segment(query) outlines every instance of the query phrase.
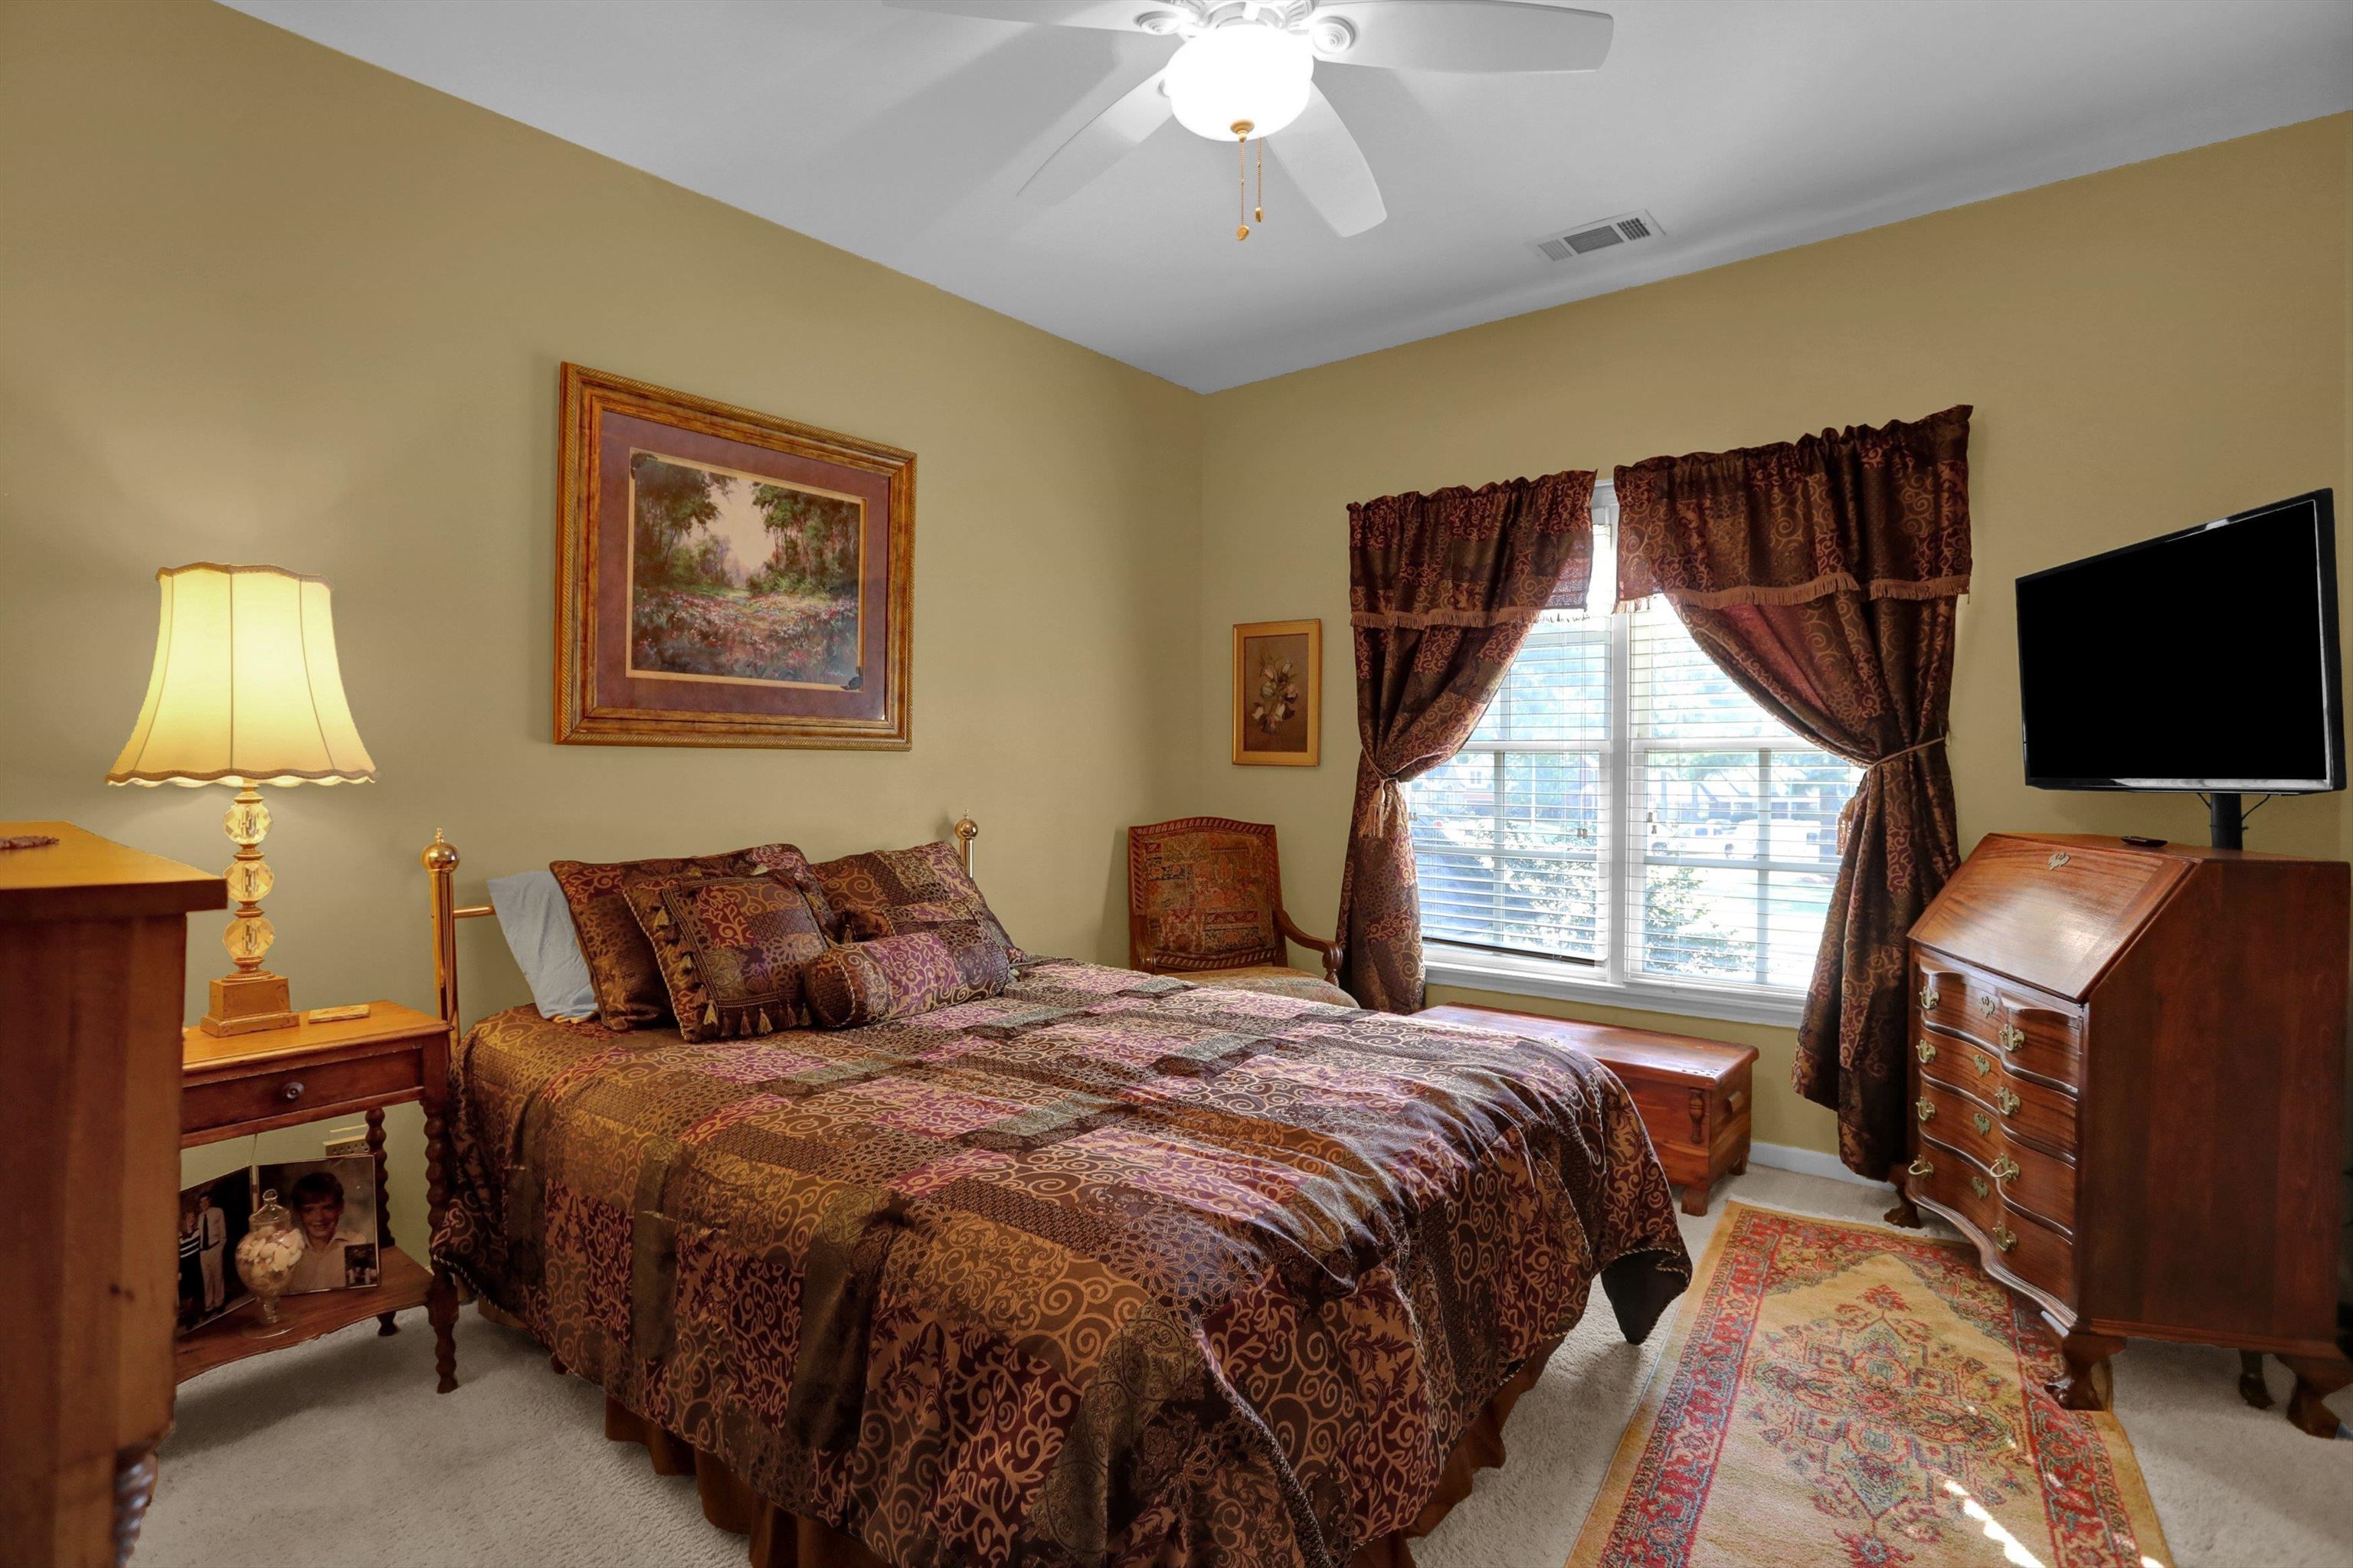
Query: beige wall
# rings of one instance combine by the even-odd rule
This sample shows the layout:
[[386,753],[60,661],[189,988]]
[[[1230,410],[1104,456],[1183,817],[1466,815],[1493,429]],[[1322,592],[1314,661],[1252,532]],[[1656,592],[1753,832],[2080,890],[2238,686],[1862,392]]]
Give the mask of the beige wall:
[[[1279,824],[1290,904],[1313,929],[1331,925],[1357,747],[1348,652],[1345,503],[1386,493],[1783,440],[1824,427],[1920,416],[1958,402],[1974,403],[1972,498],[1978,592],[1963,607],[1950,746],[1965,843],[1993,829],[2149,832],[2203,842],[2203,811],[2192,799],[2040,792],[2022,786],[2010,580],[2023,572],[2319,485],[2347,486],[2353,439],[2348,427],[2348,153],[2353,118],[2341,115],[1240,387],[1208,398],[1204,461],[1198,808]],[[1324,766],[1313,771],[1234,768],[1227,760],[1228,635],[1233,621],[1320,615],[1329,637]],[[1831,1117],[1788,1090],[1791,1032],[1634,1015],[1641,1022],[1759,1044],[1758,1138],[1825,1151],[1835,1147]],[[2254,821],[2254,848],[2342,854],[2349,801],[2318,798],[2274,803]],[[1627,1014],[1482,995],[1474,1000],[1624,1020]]]
[[[560,855],[628,855],[788,836],[819,855],[935,835],[959,810],[982,821],[981,879],[1025,944],[1115,959],[1124,953],[1120,830],[1153,817],[1211,810],[1279,823],[1294,913],[1330,925],[1356,747],[1346,625],[1345,503],[1380,493],[1752,442],[1973,402],[1978,582],[1964,615],[1952,744],[1966,840],[1996,826],[2202,833],[2194,802],[2030,792],[2019,781],[2008,582],[2017,573],[2316,484],[2345,485],[2353,463],[2353,117],[2300,126],[1199,397],[880,268],[200,0],[0,1],[0,816],[59,816],[204,865],[222,862],[221,790],[109,790],[97,782],[136,713],[153,640],[155,566],[200,558],[278,561],[333,580],[348,690],[383,777],[371,787],[274,792],[278,957],[303,1003],[430,996],[417,849],[438,825],[466,854],[459,887]],[[567,358],[917,450],[920,453],[912,754],[554,747],[549,739],[556,364]],[[1320,614],[1328,633],[1326,759],[1316,770],[1233,768],[1227,761],[1229,626]],[[1580,1009],[1760,1045],[1759,1138],[1827,1150],[1830,1118],[1788,1093],[1788,1031]],[[2352,799],[2280,802],[2256,822],[2258,847],[2339,854],[2353,839]],[[470,1012],[518,999],[520,981],[486,922],[466,930]],[[222,961],[208,918],[192,942],[191,1010]]]
[[[465,854],[459,889],[559,856],[615,857],[790,838],[818,856],[938,837],[960,810],[982,822],[976,870],[1012,930],[1040,950],[1124,958],[1124,826],[1173,813],[1192,719],[1198,404],[1195,395],[874,265],[200,0],[6,0],[0,91],[0,817],[58,817],[204,866],[226,863],[225,790],[107,789],[100,782],[138,711],[154,640],[157,567],[198,559],[278,562],[333,582],[344,681],[380,782],[270,791],[278,963],[304,1006],[385,996],[431,1005],[420,847],[438,826]],[[912,753],[554,747],[550,738],[557,366],[565,358],[901,446],[919,453]],[[520,981],[489,921],[465,928],[470,1012],[522,999]],[[191,1017],[205,978],[226,969],[215,917],[199,917],[191,948]]]

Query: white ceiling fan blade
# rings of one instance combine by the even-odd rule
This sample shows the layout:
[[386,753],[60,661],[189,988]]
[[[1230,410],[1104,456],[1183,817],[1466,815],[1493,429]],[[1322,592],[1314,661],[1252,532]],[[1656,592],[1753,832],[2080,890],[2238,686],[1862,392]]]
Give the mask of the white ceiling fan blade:
[[1155,5],[1148,0],[881,0],[889,8],[937,15],[1048,26],[1102,28],[1134,32],[1138,16],[1163,7]]
[[1053,205],[1067,199],[1106,172],[1170,119],[1174,109],[1160,90],[1163,72],[1156,71],[1082,126],[1036,170],[1017,194],[1018,200],[1037,205]]
[[1290,126],[1267,139],[1268,149],[1290,175],[1300,191],[1338,235],[1346,238],[1384,222],[1387,211],[1379,189],[1359,146],[1319,87],[1311,86],[1308,106]]
[[1314,19],[1337,18],[1355,31],[1354,42],[1330,58],[1352,65],[1455,73],[1512,73],[1596,70],[1607,57],[1615,26],[1607,14],[1513,0],[1323,0],[1313,14]]

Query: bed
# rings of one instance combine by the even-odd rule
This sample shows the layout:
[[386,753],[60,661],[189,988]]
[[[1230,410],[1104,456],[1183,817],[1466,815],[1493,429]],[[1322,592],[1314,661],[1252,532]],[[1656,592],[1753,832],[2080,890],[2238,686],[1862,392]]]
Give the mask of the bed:
[[[1627,1338],[1639,1341],[1690,1277],[1669,1187],[1624,1087],[1590,1058],[1523,1039],[1076,962],[1034,959],[1001,994],[889,1023],[691,1044],[673,1028],[616,1033],[512,1009],[468,1030],[452,1064],[448,1193],[436,1258],[607,1394],[607,1435],[644,1441],[662,1467],[694,1470],[712,1520],[753,1536],[753,1560],[770,1568],[938,1564],[1151,1564],[1183,1568],[1410,1563],[1409,1548],[1500,1454],[1500,1421],[1601,1283]],[[457,1015],[447,867],[435,890],[444,1012]]]

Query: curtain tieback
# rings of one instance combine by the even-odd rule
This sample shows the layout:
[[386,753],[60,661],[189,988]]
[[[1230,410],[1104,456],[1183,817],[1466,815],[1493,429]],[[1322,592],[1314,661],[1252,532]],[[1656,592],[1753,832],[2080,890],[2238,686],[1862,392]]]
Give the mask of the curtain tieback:
[[1865,765],[1865,772],[1878,768],[1906,757],[1946,743],[1947,736],[1940,735],[1873,761]]
[[[1863,769],[1866,778],[1879,768],[1910,756],[1945,744],[1948,736],[1940,735],[1865,764]],[[1862,792],[1859,788],[1842,807],[1837,818],[1837,847],[1842,856],[1845,852],[1853,817],[1863,798]]]
[[1398,828],[1410,825],[1410,813],[1397,777],[1376,772],[1377,785],[1366,797],[1358,816],[1357,827],[1364,837],[1376,840],[1386,840],[1394,836]]

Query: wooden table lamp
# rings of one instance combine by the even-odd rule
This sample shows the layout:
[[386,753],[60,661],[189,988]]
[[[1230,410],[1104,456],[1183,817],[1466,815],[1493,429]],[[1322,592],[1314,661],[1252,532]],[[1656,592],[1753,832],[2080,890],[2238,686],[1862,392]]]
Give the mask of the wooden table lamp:
[[341,682],[327,582],[275,567],[197,564],[160,570],[161,614],[155,658],[144,703],[132,735],[106,778],[111,784],[227,784],[238,789],[223,822],[237,849],[225,879],[237,908],[222,938],[236,969],[210,983],[210,1007],[199,1026],[211,1034],[227,1036],[293,1024],[287,980],[260,968],[276,933],[259,905],[275,884],[259,849],[271,820],[256,786],[370,781],[375,767],[354,726]]

